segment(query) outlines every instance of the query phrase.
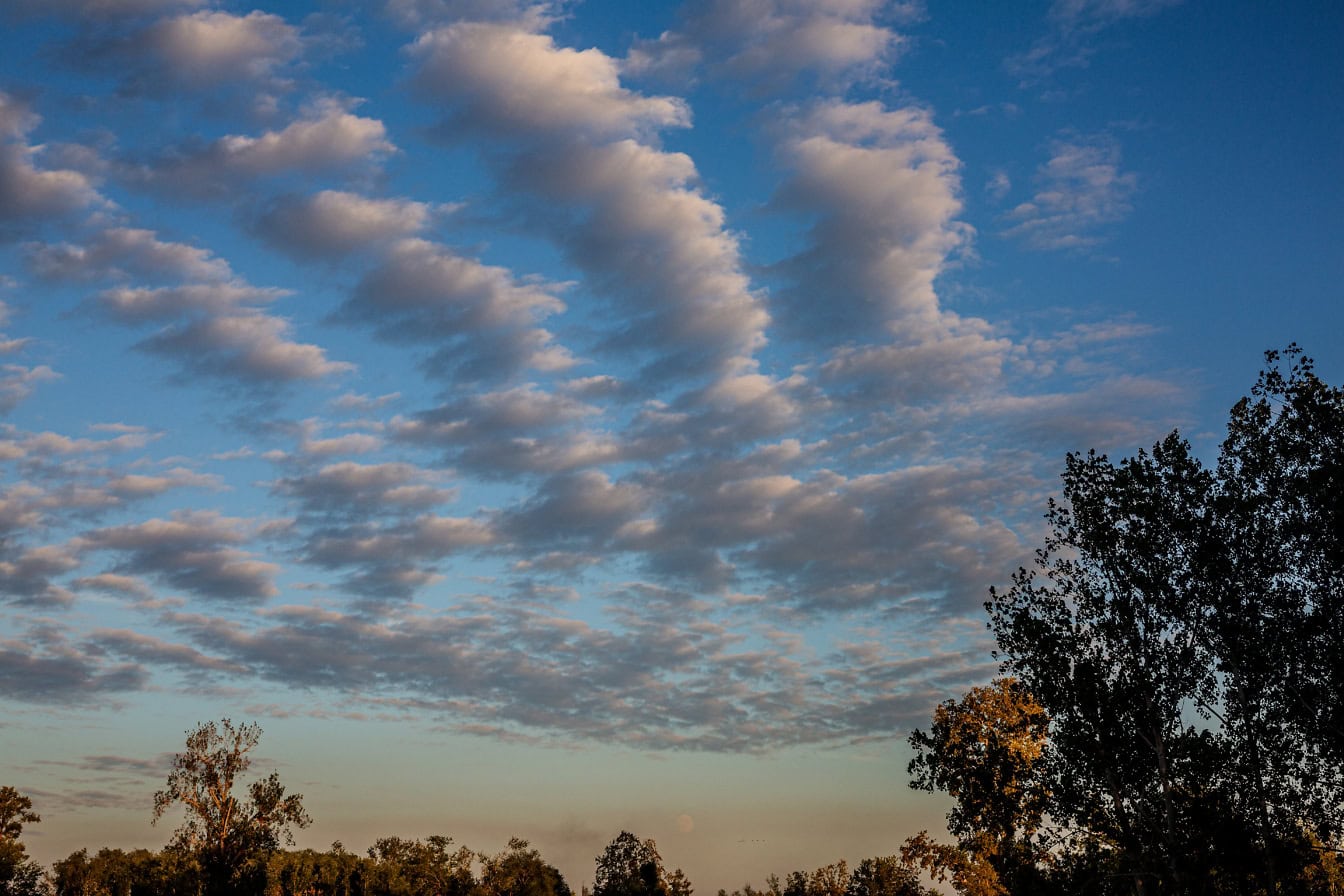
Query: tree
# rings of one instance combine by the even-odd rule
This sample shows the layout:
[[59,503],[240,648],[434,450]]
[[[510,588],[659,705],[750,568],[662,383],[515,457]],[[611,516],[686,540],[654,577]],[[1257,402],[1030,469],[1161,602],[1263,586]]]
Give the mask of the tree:
[[0,841],[18,841],[25,824],[35,824],[40,822],[40,816],[32,810],[31,799],[21,794],[12,786],[0,786]]
[[471,866],[476,854],[463,845],[453,849],[453,838],[441,835],[432,835],[423,842],[396,837],[379,838],[368,851],[369,857],[375,861],[375,874],[378,879],[378,891],[392,896],[467,896],[477,887]]
[[930,732],[916,730],[908,738],[915,754],[909,765],[912,788],[945,791],[957,801],[948,816],[948,831],[959,839],[956,847],[935,842],[924,832],[908,840],[901,851],[907,865],[923,868],[941,881],[950,878],[959,893],[993,896],[1015,890],[1026,892],[1043,888],[1039,866],[1049,853],[1034,839],[1041,826],[1048,796],[1042,777],[1050,718],[1016,678],[1001,678],[984,687],[973,688],[961,701],[946,701],[936,708]]
[[180,803],[186,808],[186,819],[173,835],[172,848],[194,856],[199,860],[207,894],[225,894],[255,888],[256,879],[264,876],[266,857],[283,843],[293,844],[291,827],[304,828],[312,821],[302,807],[302,795],[286,794],[276,771],[248,785],[246,798],[236,796],[233,789],[250,766],[249,752],[255,748],[262,732],[256,724],[235,725],[227,718],[218,723],[203,723],[187,733],[186,751],[175,756],[165,789],[155,793],[153,819],[155,823],[173,806]]
[[45,891],[45,880],[40,866],[27,856],[25,847],[19,840],[25,824],[34,824],[40,822],[40,816],[32,810],[32,800],[10,786],[2,786],[0,790],[0,893],[4,896],[37,896]]
[[595,881],[592,896],[669,896],[662,860],[652,839],[642,841],[628,831],[622,831],[606,848],[603,854],[596,858]]
[[1049,534],[1032,570],[1020,569],[1007,592],[992,591],[988,607],[1004,670],[1019,678],[1050,716],[1046,811],[1072,835],[1059,866],[1094,889],[1173,893],[1304,893],[1324,851],[1338,848],[1344,795],[1344,715],[1337,697],[1344,682],[1344,647],[1339,622],[1344,605],[1344,393],[1319,381],[1310,362],[1292,345],[1285,353],[1271,352],[1251,396],[1234,406],[1217,468],[1205,469],[1178,433],[1116,465],[1097,453],[1067,456],[1062,501],[1048,504]]
[[845,896],[933,896],[932,892],[922,885],[916,873],[895,856],[863,859],[850,874]]
[[530,848],[527,840],[511,837],[507,850],[492,856],[480,855],[481,869],[480,892],[486,896],[571,896],[570,889],[557,869],[544,861],[538,851]]

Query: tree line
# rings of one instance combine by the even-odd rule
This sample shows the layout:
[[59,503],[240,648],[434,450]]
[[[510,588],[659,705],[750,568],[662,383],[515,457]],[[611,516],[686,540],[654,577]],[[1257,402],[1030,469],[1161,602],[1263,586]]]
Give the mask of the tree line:
[[[905,840],[894,855],[769,878],[763,890],[747,885],[730,896],[930,896],[930,880],[967,896],[1280,896],[1344,896],[1344,391],[1317,378],[1313,362],[1296,346],[1271,352],[1250,394],[1234,405],[1215,466],[1205,467],[1178,432],[1118,463],[1094,452],[1067,455],[1061,497],[1047,505],[1048,534],[1033,563],[985,603],[1002,676],[936,708],[929,728],[911,733],[910,787],[949,794],[948,841],[923,832]],[[300,796],[286,793],[275,772],[234,794],[261,729],[224,720],[193,729],[155,801],[154,818],[184,806],[186,819],[165,850],[78,852],[45,872],[26,856],[18,835],[38,819],[29,800],[10,787],[0,788],[0,893],[16,896],[220,896],[234,893],[273,896],[572,896],[560,873],[522,839],[495,855],[473,852],[445,837],[380,840],[362,857],[335,845],[327,852],[281,850],[308,821]],[[692,886],[680,869],[666,873],[654,842],[623,831],[597,859],[593,896],[692,896]]]

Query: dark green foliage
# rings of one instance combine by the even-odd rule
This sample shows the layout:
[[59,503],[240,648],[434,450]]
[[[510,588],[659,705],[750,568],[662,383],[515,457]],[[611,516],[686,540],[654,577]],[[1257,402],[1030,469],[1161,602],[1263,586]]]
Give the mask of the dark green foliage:
[[142,849],[128,851],[103,848],[91,859],[84,849],[53,865],[53,876],[56,896],[197,896],[201,887],[200,867],[189,857],[169,850],[157,853]]
[[477,885],[471,869],[475,854],[463,845],[454,849],[452,838],[435,834],[423,841],[393,837],[381,838],[367,851],[372,863],[368,873],[368,892],[390,896],[468,896]]
[[535,849],[529,849],[528,841],[514,837],[509,843],[507,850],[493,856],[480,854],[481,876],[478,892],[485,896],[571,896],[571,891],[558,870],[545,862]]
[[653,840],[640,840],[629,831],[622,831],[596,859],[595,883],[591,896],[669,896],[661,857]]

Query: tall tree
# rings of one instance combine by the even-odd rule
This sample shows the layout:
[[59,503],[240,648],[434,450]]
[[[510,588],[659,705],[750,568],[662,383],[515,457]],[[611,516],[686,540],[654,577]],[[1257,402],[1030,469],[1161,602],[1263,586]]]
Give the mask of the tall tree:
[[1019,570],[1009,591],[992,593],[988,608],[1006,671],[1018,676],[1050,715],[1048,813],[1078,835],[1064,867],[1137,893],[1300,892],[1323,847],[1338,846],[1344,750],[1339,696],[1344,662],[1339,624],[1344,580],[1341,522],[1344,517],[1344,395],[1316,379],[1310,360],[1292,346],[1285,354],[1272,352],[1251,396],[1234,406],[1217,470],[1204,469],[1178,433],[1116,465],[1096,453],[1067,456],[1062,500],[1049,505],[1050,532],[1032,570]]
[[155,794],[153,818],[155,824],[174,804],[186,807],[185,821],[175,832],[171,847],[199,858],[207,894],[228,894],[246,889],[265,873],[265,858],[283,842],[293,844],[292,827],[302,828],[311,823],[299,794],[286,794],[276,771],[249,784],[242,799],[233,791],[251,765],[249,754],[260,741],[261,728],[252,722],[236,726],[227,718],[218,723],[202,723],[187,733],[186,750],[174,757],[166,787]]
[[0,893],[4,896],[37,896],[44,891],[44,880],[41,867],[27,856],[26,850],[20,839],[24,826],[40,822],[40,816],[32,810],[32,800],[8,785],[0,787]]
[[596,858],[595,880],[592,896],[668,896],[668,888],[661,857],[653,840],[641,840],[629,831],[622,831],[606,848],[601,856]]

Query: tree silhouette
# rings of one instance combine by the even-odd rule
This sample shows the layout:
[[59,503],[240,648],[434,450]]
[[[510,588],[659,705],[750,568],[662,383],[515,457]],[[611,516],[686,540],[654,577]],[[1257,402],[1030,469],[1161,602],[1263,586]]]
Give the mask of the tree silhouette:
[[1147,893],[1305,893],[1322,866],[1321,853],[1339,847],[1344,796],[1344,711],[1339,710],[1344,661],[1344,393],[1316,379],[1311,361],[1292,345],[1285,353],[1271,352],[1252,394],[1234,406],[1217,469],[1206,469],[1178,433],[1118,464],[1095,452],[1067,456],[1062,499],[1049,504],[1050,532],[1032,570],[1020,569],[1007,592],[992,591],[988,608],[1005,670],[1019,678],[1050,716],[1047,813],[1072,839],[1058,866],[1085,888]]

